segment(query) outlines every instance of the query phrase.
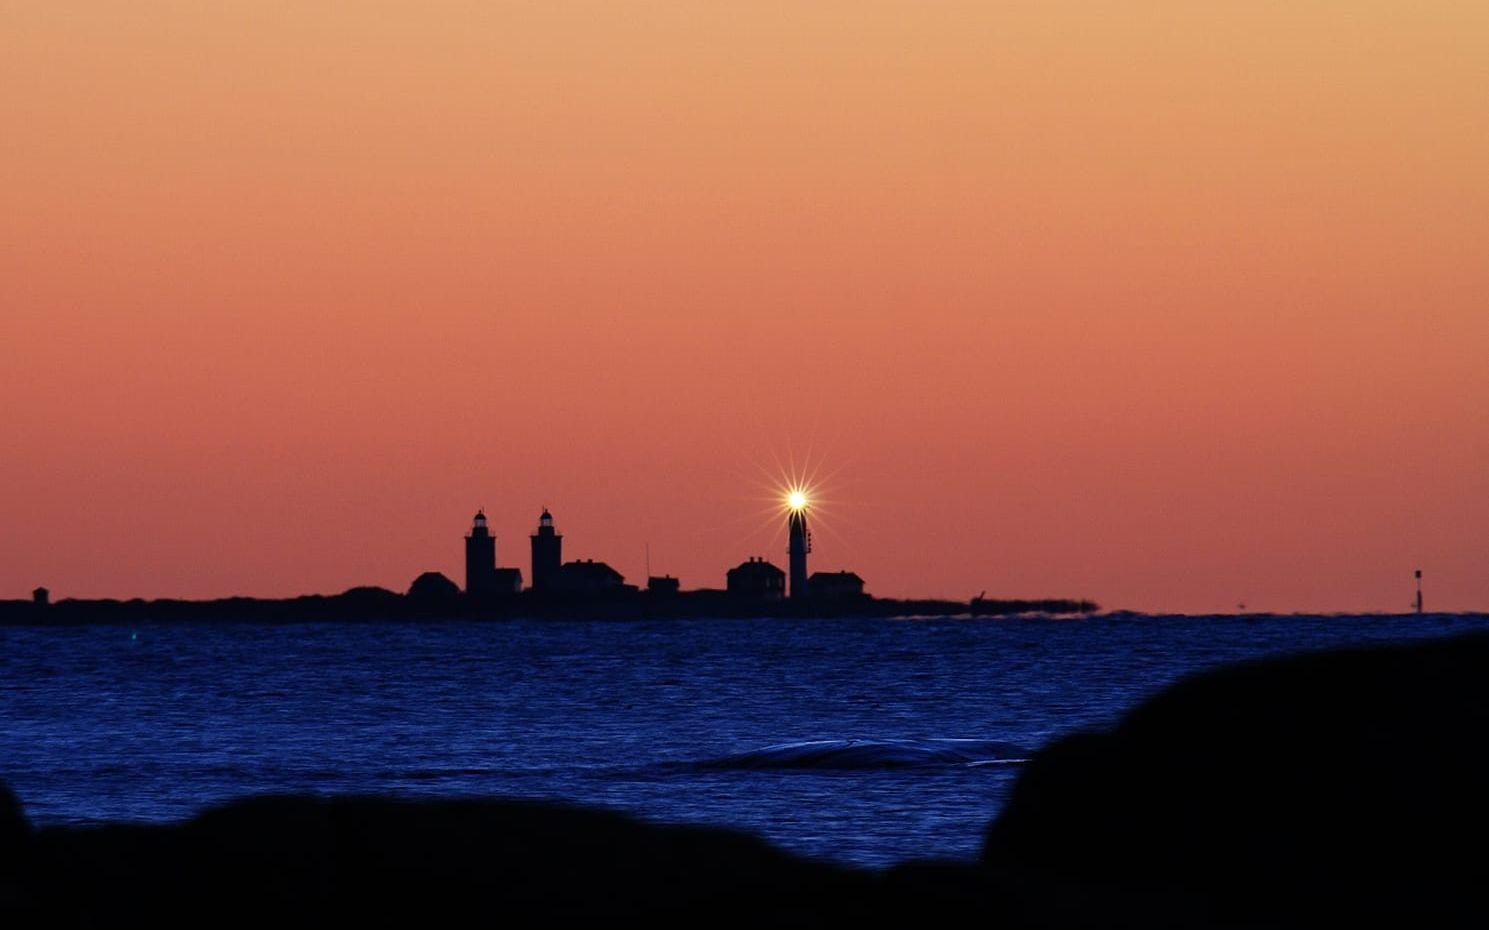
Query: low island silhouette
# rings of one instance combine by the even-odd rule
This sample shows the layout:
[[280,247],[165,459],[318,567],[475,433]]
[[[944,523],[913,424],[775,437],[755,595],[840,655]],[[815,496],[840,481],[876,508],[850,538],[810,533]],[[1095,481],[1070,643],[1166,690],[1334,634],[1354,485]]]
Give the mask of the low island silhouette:
[[553,618],[587,619],[824,618],[838,617],[993,616],[1032,613],[1061,615],[1094,613],[1099,605],[1081,598],[997,599],[982,595],[966,600],[935,598],[883,598],[868,594],[863,578],[851,570],[809,572],[808,559],[812,549],[805,497],[792,491],[787,504],[788,567],[785,571],[762,556],[750,556],[725,573],[723,588],[686,589],[671,575],[649,576],[644,586],[633,584],[609,564],[591,559],[563,561],[563,539],[548,508],[543,509],[531,542],[528,580],[519,568],[498,566],[496,541],[483,508],[476,513],[464,541],[465,587],[436,570],[419,574],[404,593],[377,586],[358,586],[338,594],[269,599],[242,596],[207,600],[161,599],[53,599],[49,588],[36,588],[30,601],[0,601],[0,624],[160,621],[342,621]]

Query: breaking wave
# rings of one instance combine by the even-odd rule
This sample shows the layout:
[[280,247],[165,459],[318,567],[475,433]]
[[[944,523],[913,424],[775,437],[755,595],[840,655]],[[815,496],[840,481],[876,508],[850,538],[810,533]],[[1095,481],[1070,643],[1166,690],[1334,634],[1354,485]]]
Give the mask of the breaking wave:
[[1004,741],[969,739],[836,739],[785,743],[734,754],[697,764],[696,768],[720,770],[854,770],[1011,764],[1025,761],[1030,753],[1024,748]]

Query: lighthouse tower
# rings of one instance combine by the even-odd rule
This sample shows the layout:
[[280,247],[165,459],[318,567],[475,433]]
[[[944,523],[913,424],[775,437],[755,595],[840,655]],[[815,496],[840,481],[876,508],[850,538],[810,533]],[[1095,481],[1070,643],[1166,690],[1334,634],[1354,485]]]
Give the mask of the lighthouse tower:
[[536,591],[552,590],[556,583],[561,561],[562,536],[556,533],[552,516],[545,507],[542,512],[537,530],[531,537],[531,569],[532,589]]
[[494,582],[496,554],[495,552],[496,538],[490,534],[484,510],[480,510],[474,517],[471,531],[465,540],[466,593],[478,595],[490,592]]
[[808,593],[807,555],[811,550],[811,537],[806,525],[805,510],[804,506],[792,506],[788,517],[789,599],[805,598]]

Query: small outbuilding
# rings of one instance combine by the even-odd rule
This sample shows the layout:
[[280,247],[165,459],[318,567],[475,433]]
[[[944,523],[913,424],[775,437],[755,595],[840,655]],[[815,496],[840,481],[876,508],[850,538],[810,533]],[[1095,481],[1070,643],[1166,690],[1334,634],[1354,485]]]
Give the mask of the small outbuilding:
[[491,594],[500,595],[512,595],[521,591],[523,586],[523,578],[522,571],[517,568],[494,568],[489,574]]
[[606,563],[589,560],[566,562],[559,569],[555,586],[560,591],[567,594],[592,594],[621,591],[624,587],[624,576]]
[[861,577],[851,571],[839,571],[835,572],[816,572],[811,575],[808,582],[808,587],[811,597],[821,599],[859,598],[864,596],[865,583]]
[[662,576],[652,576],[648,578],[647,591],[654,595],[677,595],[680,590],[680,582],[678,578],[668,575]]
[[744,598],[773,600],[783,599],[785,593],[785,572],[762,557],[752,557],[745,562],[729,570],[726,575],[726,589],[729,595]]

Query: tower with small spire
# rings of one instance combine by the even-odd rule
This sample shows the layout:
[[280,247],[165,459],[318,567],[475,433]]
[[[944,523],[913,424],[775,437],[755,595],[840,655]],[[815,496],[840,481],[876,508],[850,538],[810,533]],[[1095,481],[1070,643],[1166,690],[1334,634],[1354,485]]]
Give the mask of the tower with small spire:
[[465,539],[466,593],[476,595],[484,594],[492,591],[496,568],[496,538],[490,534],[487,519],[482,508],[474,517],[471,532]]
[[553,518],[546,506],[541,514],[537,530],[531,537],[531,588],[536,591],[550,591],[555,588],[561,564],[562,536],[556,533]]

